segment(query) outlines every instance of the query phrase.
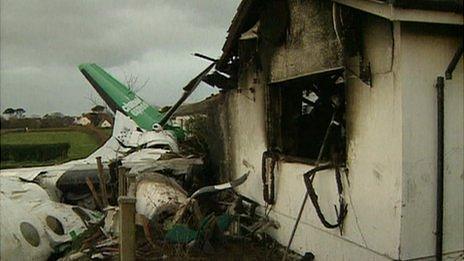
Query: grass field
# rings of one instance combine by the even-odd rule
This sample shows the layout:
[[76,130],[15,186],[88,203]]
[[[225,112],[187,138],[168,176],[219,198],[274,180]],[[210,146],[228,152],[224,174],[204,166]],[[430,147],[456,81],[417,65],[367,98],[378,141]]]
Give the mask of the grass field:
[[[99,147],[100,143],[96,137],[89,133],[74,130],[64,131],[51,131],[29,132],[14,132],[1,134],[0,139],[1,144],[32,144],[55,143],[69,143],[70,147],[67,158],[63,160],[57,160],[49,162],[1,162],[0,167],[3,168],[24,167],[57,164],[71,160],[83,158],[89,155]],[[109,136],[107,132],[104,133]]]

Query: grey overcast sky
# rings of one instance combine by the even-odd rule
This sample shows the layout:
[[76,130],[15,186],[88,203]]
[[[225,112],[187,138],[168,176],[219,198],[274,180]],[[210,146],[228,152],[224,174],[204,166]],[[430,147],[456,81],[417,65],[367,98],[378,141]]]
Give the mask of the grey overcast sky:
[[[71,115],[78,115],[90,109],[93,104],[89,101],[88,96],[98,97],[98,95],[77,69],[78,64],[86,62],[94,62],[106,69],[118,79],[124,82],[124,75],[135,75],[143,82],[148,79],[148,84],[139,93],[147,102],[162,106],[172,104],[181,94],[181,89],[187,82],[208,65],[207,61],[191,56],[195,51],[215,57],[219,56],[232,18],[240,1],[236,0],[151,0],[144,1],[37,0],[0,0],[0,65],[0,106],[2,111],[9,107],[25,109],[28,115],[59,111]],[[213,89],[203,84],[188,101],[197,101],[209,95]]]

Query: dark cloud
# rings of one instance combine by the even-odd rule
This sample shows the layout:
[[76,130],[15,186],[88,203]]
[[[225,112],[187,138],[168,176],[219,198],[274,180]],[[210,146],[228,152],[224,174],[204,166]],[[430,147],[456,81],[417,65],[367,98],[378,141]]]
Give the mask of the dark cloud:
[[[1,86],[1,108],[22,106],[28,108],[30,113],[43,113],[51,111],[61,111],[74,114],[84,111],[90,106],[86,98],[93,91],[77,70],[77,65],[84,62],[95,62],[108,69],[120,79],[124,77],[124,73],[137,75],[142,80],[149,79],[149,85],[139,93],[148,101],[162,105],[170,104],[180,95],[179,88],[204,67],[207,63],[191,56],[192,52],[200,52],[214,56],[219,56],[226,32],[239,1],[219,1],[215,0],[183,1],[168,0],[150,1],[91,1],[35,0],[29,1],[1,0],[1,44],[0,48],[1,62],[0,82]],[[204,86],[195,97],[208,94]]]

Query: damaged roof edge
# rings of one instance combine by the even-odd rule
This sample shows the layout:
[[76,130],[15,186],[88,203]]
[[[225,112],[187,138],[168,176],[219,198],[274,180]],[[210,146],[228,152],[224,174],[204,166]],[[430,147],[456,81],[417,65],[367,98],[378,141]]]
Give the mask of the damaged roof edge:
[[455,0],[387,0],[387,2],[391,3],[393,6],[408,9],[415,9],[430,10],[441,11],[461,13],[463,12],[463,1]]
[[[392,21],[418,22],[427,23],[452,24],[457,25],[463,25],[464,21],[462,11],[458,13],[450,11],[445,11],[442,5],[446,2],[452,2],[445,0],[441,1],[437,0],[431,0],[421,1],[417,0],[411,1],[417,4],[409,3],[407,5],[405,0],[391,0],[380,2],[381,1],[361,0],[332,0],[333,2],[379,16]],[[462,4],[456,3],[457,6],[461,5],[461,11],[462,9]],[[429,9],[424,8],[428,5]],[[424,5],[426,1],[428,4]]]
[[216,68],[220,71],[224,71],[231,57],[237,41],[241,33],[250,28],[246,28],[247,25],[252,26],[259,20],[258,7],[263,4],[263,0],[242,0],[240,4],[228,30],[228,34],[225,42],[222,49],[223,52],[217,63]]
[[[334,2],[367,12],[394,21],[422,22],[463,25],[464,21],[462,13],[463,11],[463,0],[386,0],[382,1],[362,0],[331,0]],[[266,1],[260,0],[242,0],[227,32],[226,40],[222,48],[223,52],[217,63],[216,69],[222,72],[228,72],[227,66],[235,51],[237,42],[241,34],[254,25],[259,19],[259,14]]]

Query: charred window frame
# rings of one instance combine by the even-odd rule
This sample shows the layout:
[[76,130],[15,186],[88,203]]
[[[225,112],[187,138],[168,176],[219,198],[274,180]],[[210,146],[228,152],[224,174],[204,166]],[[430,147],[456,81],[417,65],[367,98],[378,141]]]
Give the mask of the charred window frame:
[[334,156],[343,161],[345,157],[345,92],[343,76],[343,70],[338,70],[316,75],[301,77],[286,81],[271,84],[267,86],[266,102],[267,120],[266,125],[268,146],[271,150],[278,151],[285,161],[314,164],[317,159],[329,125],[332,124],[321,159],[323,161],[334,160]]

